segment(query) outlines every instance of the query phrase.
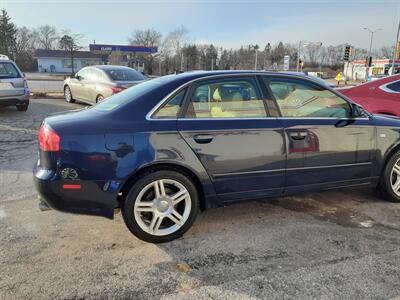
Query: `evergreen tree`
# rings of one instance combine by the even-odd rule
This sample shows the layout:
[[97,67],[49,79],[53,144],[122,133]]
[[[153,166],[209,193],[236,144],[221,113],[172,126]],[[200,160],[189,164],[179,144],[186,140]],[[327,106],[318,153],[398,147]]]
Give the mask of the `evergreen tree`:
[[17,29],[15,25],[15,24],[11,22],[11,18],[8,16],[7,12],[3,9],[2,11],[1,9],[0,20],[0,54],[4,54],[10,56],[12,51],[13,53],[15,46],[16,35]]

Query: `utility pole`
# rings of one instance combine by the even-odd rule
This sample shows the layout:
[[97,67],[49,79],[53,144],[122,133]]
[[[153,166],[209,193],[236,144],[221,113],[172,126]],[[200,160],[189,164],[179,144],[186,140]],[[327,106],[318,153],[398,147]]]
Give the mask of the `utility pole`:
[[300,39],[298,46],[297,57],[297,61],[296,72],[299,72],[299,68],[300,56],[300,51],[302,42]]
[[[372,49],[373,37],[376,32],[381,30],[383,29],[379,28],[374,30],[372,30],[368,28],[364,27],[363,29],[369,31],[371,35],[370,44],[369,53],[369,57],[373,56],[372,55]],[[369,74],[369,66],[367,66],[366,71],[365,81],[366,79],[367,81]]]
[[257,44],[253,46],[253,47],[255,51],[255,61],[254,70],[257,70],[258,60],[258,51],[259,47]]
[[257,70],[257,65],[258,61],[257,63],[258,59],[258,52],[256,49],[255,56],[255,63],[254,70]]
[[397,48],[399,44],[400,25],[400,19],[399,22],[397,34],[396,41],[394,49],[393,57],[392,62],[392,68],[391,75],[394,75],[395,65],[396,55],[398,50]]

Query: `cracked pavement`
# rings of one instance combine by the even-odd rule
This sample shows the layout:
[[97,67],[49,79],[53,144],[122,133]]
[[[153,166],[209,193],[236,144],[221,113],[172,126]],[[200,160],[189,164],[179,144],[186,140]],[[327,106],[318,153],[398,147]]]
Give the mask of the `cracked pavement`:
[[113,221],[102,218],[65,214],[54,211],[40,212],[37,207],[37,196],[33,186],[31,171],[37,155],[37,130],[45,115],[83,107],[78,104],[68,104],[59,99],[33,99],[27,113],[17,112],[15,108],[0,108],[0,299],[148,299],[152,298],[173,299],[227,299],[316,299],[390,299],[400,295],[400,205],[382,201],[369,189],[333,191],[241,203],[204,212],[199,216],[192,229],[182,238],[167,244],[155,245],[143,242],[130,235],[119,214]]

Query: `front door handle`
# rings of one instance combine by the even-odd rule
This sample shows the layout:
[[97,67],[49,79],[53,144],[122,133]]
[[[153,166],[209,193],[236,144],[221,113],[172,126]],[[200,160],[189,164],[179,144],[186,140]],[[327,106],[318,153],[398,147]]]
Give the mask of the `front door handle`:
[[306,138],[307,134],[308,133],[302,132],[298,132],[300,133],[291,133],[290,136],[292,139],[297,140],[304,140]]
[[198,135],[194,135],[193,138],[197,143],[201,144],[205,144],[209,143],[213,140],[213,136],[211,135],[204,134],[200,134]]

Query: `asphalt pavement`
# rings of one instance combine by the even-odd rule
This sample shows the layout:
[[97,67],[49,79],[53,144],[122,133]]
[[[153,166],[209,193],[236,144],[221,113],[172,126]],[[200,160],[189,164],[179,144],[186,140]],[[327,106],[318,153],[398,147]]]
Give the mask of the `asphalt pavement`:
[[45,115],[84,107],[79,104],[69,104],[59,99],[32,99],[28,112],[19,112],[13,107],[0,109],[0,299],[210,299],[390,299],[400,295],[400,205],[382,201],[368,189],[332,191],[288,197],[245,202],[207,211],[200,215],[192,228],[182,238],[166,244],[154,245],[140,241],[128,232],[119,214],[112,220],[95,217],[65,214],[54,211],[40,212],[37,207],[37,196],[33,186],[31,170],[37,155],[37,130]]

